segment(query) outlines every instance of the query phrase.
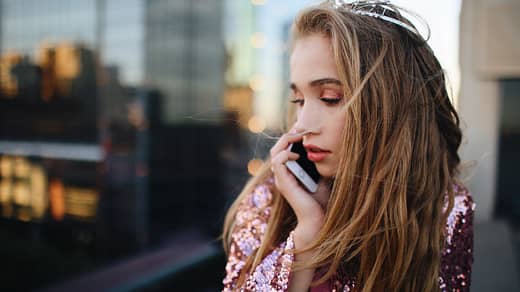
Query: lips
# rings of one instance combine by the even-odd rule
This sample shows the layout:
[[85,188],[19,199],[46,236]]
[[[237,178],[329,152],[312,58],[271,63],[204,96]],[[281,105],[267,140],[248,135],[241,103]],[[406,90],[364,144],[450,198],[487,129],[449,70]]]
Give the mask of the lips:
[[331,152],[327,150],[322,149],[316,146],[311,144],[303,145],[307,152],[307,158],[312,161],[315,162],[319,162],[325,159]]

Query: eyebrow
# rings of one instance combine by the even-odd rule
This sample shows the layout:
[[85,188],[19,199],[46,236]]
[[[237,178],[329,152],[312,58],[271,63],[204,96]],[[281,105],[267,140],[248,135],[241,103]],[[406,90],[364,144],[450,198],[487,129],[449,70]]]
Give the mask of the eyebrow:
[[[317,79],[310,82],[309,81],[309,86],[311,87],[315,87],[327,84],[334,84],[340,86],[342,86],[342,84],[339,80],[332,78],[320,78],[322,79]],[[291,82],[290,84],[290,88],[295,91],[297,90],[297,85]]]

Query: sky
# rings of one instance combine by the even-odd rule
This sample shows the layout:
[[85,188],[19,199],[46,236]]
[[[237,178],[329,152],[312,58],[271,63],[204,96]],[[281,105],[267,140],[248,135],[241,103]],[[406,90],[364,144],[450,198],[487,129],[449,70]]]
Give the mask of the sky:
[[[261,76],[263,87],[255,93],[255,111],[257,115],[267,121],[268,125],[275,128],[279,125],[283,116],[280,106],[281,99],[285,98],[283,89],[289,85],[282,83],[283,65],[283,27],[292,20],[295,14],[302,8],[320,2],[315,0],[287,0],[283,1],[263,0],[263,5],[256,6],[258,20],[256,30],[265,34],[265,46],[257,51],[257,58],[262,61],[257,68],[256,76]],[[447,73],[450,89],[456,102],[460,82],[458,56],[458,37],[461,0],[394,0],[393,3],[416,13],[422,17],[430,27],[431,33],[429,43],[444,69]],[[422,34],[427,35],[420,23],[415,22]]]

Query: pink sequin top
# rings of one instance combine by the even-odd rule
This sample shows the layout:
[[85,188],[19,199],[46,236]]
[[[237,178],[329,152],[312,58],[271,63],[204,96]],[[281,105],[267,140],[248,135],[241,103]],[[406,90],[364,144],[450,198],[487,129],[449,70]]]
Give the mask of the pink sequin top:
[[[237,287],[238,276],[247,259],[259,246],[266,229],[270,211],[270,205],[272,197],[269,184],[265,183],[257,186],[250,195],[243,200],[236,215],[236,224],[231,235],[230,251],[226,267],[226,275],[223,281],[224,287],[223,291],[287,291],[291,268],[294,257],[293,252],[294,244],[292,231],[287,239],[268,255],[263,260],[248,276],[242,287]],[[442,251],[441,266],[439,283],[441,291],[469,291],[471,271],[471,267],[473,260],[473,214],[475,206],[467,189],[458,185],[454,186],[455,196],[454,205],[449,215],[446,225],[447,234],[445,246]],[[321,285],[309,289],[314,292],[323,291],[355,291],[355,282],[351,275],[337,274]],[[319,276],[320,270],[318,269],[315,274],[315,279]]]

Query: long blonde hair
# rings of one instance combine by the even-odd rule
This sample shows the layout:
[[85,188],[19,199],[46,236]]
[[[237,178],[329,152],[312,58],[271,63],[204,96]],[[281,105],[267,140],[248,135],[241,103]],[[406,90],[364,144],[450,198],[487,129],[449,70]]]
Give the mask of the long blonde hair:
[[[310,249],[317,251],[309,262],[295,264],[294,269],[328,267],[327,271],[315,284],[323,283],[338,271],[349,271],[355,279],[357,288],[361,291],[439,291],[439,270],[447,214],[442,210],[446,203],[449,211],[453,203],[453,192],[451,186],[455,181],[460,160],[457,151],[461,141],[459,119],[447,93],[444,74],[439,63],[424,39],[394,24],[371,17],[358,15],[349,10],[348,4],[338,9],[329,0],[319,5],[303,10],[295,19],[292,30],[293,41],[312,34],[323,34],[330,39],[340,79],[344,85],[344,96],[348,98],[345,126],[342,136],[342,155],[327,206],[324,225]],[[271,250],[286,238],[297,222],[290,206],[277,191],[273,189],[273,198],[267,230],[258,249],[251,255],[241,273],[240,282],[244,280],[246,273],[252,271]],[[227,213],[223,232],[224,246],[227,252],[239,202],[270,175],[269,166],[267,162],[257,175],[251,179]],[[398,13],[394,17],[412,25]]]

